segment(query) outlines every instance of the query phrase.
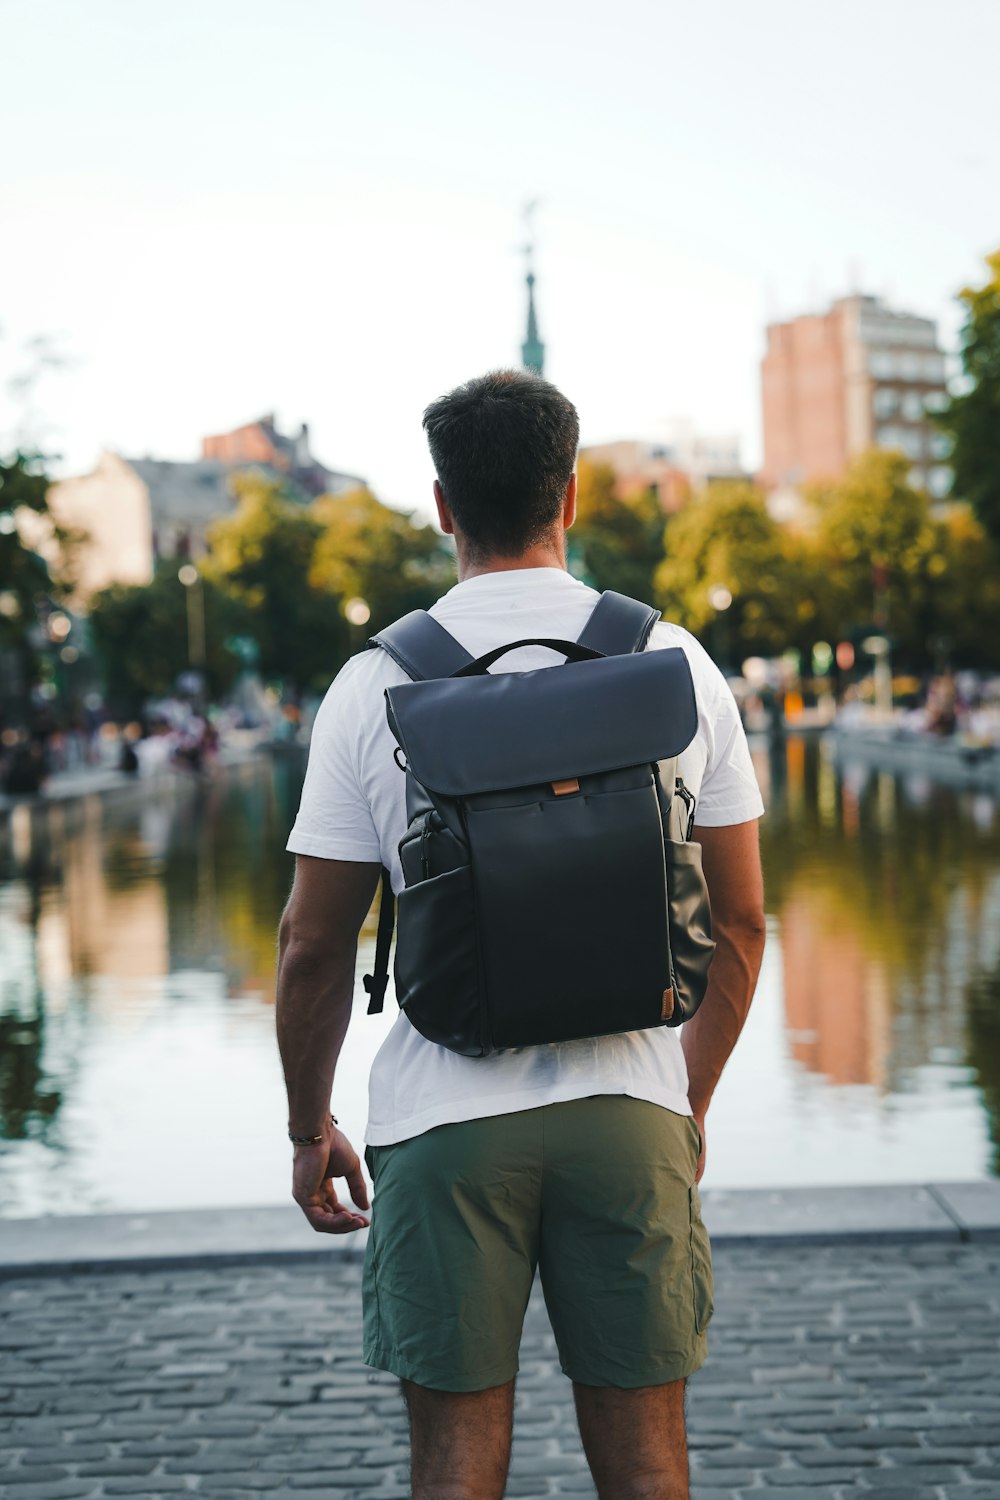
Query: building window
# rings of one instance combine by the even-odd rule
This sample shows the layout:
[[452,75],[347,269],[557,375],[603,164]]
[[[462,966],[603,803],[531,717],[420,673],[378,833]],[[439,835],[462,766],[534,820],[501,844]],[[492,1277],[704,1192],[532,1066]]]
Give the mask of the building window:
[[869,365],[870,373],[877,379],[892,379],[896,373],[895,359],[890,351],[876,349],[871,351],[869,358]]
[[923,356],[921,360],[921,378],[930,382],[945,382],[945,360],[942,354],[936,353]]
[[949,457],[951,452],[951,439],[948,434],[938,431],[933,431],[930,436],[929,446],[932,457],[936,459],[945,459]]
[[874,409],[876,417],[880,419],[895,415],[898,408],[898,399],[899,393],[891,387],[880,387],[875,390],[874,397]]
[[950,398],[946,391],[941,390],[924,393],[924,406],[926,411],[931,412],[937,412],[946,408],[949,404]]
[[892,449],[900,446],[899,429],[892,425],[887,425],[877,429],[876,440],[878,447],[886,449]]
[[952,471],[947,465],[936,465],[930,470],[929,481],[929,488],[932,495],[937,499],[944,499],[949,492],[952,482]]
[[906,351],[900,357],[899,362],[900,376],[905,380],[911,381],[920,379],[922,371],[922,361],[916,354]]
[[927,476],[925,470],[919,467],[913,467],[908,474],[908,482],[911,487],[918,490],[924,490],[927,483]]
[[901,430],[899,445],[908,458],[918,460],[924,457],[923,433],[919,431],[907,430]]
[[916,391],[907,391],[902,397],[902,414],[908,421],[920,421],[924,414],[924,404],[921,394]]

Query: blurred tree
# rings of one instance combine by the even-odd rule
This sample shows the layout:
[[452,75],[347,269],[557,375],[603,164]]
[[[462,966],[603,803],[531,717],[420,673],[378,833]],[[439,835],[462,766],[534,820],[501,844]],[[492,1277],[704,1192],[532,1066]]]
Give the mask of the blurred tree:
[[[25,722],[29,716],[29,692],[38,677],[40,658],[47,646],[43,623],[55,602],[69,591],[77,543],[83,534],[55,526],[48,509],[47,492],[49,482],[40,459],[18,452],[0,461],[0,653],[6,653],[8,669],[3,675],[6,713],[16,721]],[[53,544],[61,566],[56,577],[41,550],[49,541]]]
[[233,480],[240,503],[235,513],[215,523],[208,534],[209,553],[200,566],[203,576],[244,609],[248,622],[243,626],[259,643],[259,668],[263,676],[288,680],[298,692],[310,685],[326,686],[348,653],[348,627],[335,594],[313,586],[311,579],[314,551],[323,531],[322,521],[309,509],[289,498],[280,483],[249,471]]
[[933,664],[935,639],[948,632],[942,617],[946,595],[955,580],[948,581],[960,549],[966,546],[957,523],[945,526],[932,519],[928,497],[908,484],[909,462],[902,453],[872,449],[854,459],[844,477],[830,484],[811,487],[807,494],[816,512],[815,557],[825,581],[823,587],[832,635],[885,630],[894,643],[896,660],[918,669]]
[[716,656],[735,666],[749,655],[776,655],[794,641],[802,625],[797,601],[810,598],[807,581],[793,575],[785,535],[767,511],[763,492],[744,482],[719,482],[666,522],[665,557],[655,574],[656,595],[666,615],[699,636]]
[[656,569],[663,559],[664,515],[656,496],[650,492],[624,501],[615,495],[615,475],[612,467],[580,458],[578,465],[577,520],[566,538],[570,565],[598,590],[612,589],[642,600],[652,600]]
[[[114,585],[92,596],[89,618],[92,640],[102,668],[106,699],[117,717],[136,717],[148,697],[163,697],[176,691],[177,677],[189,667],[187,593],[178,576],[179,561],[172,559],[159,562],[153,582],[142,586]],[[206,692],[210,699],[224,694],[241,669],[241,661],[223,645],[227,637],[248,628],[247,611],[212,580],[203,579],[205,620],[205,664]]]
[[0,646],[19,645],[37,621],[35,606],[36,595],[50,593],[53,585],[48,566],[42,556],[24,541],[18,522],[18,512],[30,512],[40,517],[46,516],[48,480],[37,464],[18,452],[6,460],[0,460],[0,600]]
[[451,547],[431,525],[415,523],[411,515],[382,504],[365,488],[334,496],[322,496],[312,505],[310,513],[321,529],[315,542],[309,574],[310,586],[342,601],[361,597],[368,605],[372,615],[364,631],[366,636],[413,609],[429,607],[455,580],[455,565]]
[[931,595],[925,642],[936,665],[948,662],[964,667],[1000,669],[1000,545],[989,536],[969,506],[953,504],[935,526],[935,558],[932,562]]
[[952,397],[949,404],[934,420],[952,439],[953,494],[971,504],[986,531],[1000,544],[1000,251],[986,258],[991,275],[982,287],[965,289],[959,294],[967,312],[962,334],[962,360],[968,388]]

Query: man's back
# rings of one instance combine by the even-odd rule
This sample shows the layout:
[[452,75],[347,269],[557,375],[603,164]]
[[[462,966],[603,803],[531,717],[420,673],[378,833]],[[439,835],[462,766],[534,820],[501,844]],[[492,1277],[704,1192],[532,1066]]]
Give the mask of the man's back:
[[[504,1052],[488,1058],[464,1058],[427,1041],[400,1015],[372,1068],[366,1141],[372,1145],[391,1144],[443,1124],[604,1093],[622,1093],[689,1115],[686,1069],[677,1031],[662,1028]],[[395,742],[385,716],[384,690],[407,680],[405,672],[379,650],[354,657],[330,689],[314,726],[309,772],[289,850],[333,859],[377,861],[389,867],[395,892],[404,886],[397,847],[406,827],[403,776],[394,757]],[[457,584],[430,611],[473,657],[522,637],[578,638],[600,596],[558,567],[489,572]],[[694,639],[677,626],[659,624],[647,650],[681,645],[690,661],[698,709],[698,733],[678,766],[697,803],[697,820],[703,827],[758,818],[762,808],[733,698],[717,669]],[[512,671],[551,667],[560,659],[544,648],[530,647],[504,657],[493,670]],[[622,970],[627,976],[628,954],[621,954]]]

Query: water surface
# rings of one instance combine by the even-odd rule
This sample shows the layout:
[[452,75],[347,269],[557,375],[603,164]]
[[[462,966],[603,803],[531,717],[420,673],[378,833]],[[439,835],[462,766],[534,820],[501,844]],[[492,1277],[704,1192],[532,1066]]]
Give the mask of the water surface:
[[[0,1215],[233,1205],[286,1201],[289,1159],[283,1091],[273,1038],[274,935],[294,864],[282,848],[297,807],[303,761],[262,757],[206,783],[181,780],[162,790],[19,810],[0,824]],[[835,762],[827,746],[796,741],[754,753],[769,812],[762,826],[770,938],[757,999],[709,1115],[709,1187],[976,1179],[998,1172],[1000,1122],[1000,821],[994,799]],[[383,1017],[368,1018],[359,981],[355,1017],[338,1069],[334,1108],[357,1145],[363,1136],[368,1066],[395,1014],[390,995]],[[371,965],[372,922],[363,935],[358,974]]]

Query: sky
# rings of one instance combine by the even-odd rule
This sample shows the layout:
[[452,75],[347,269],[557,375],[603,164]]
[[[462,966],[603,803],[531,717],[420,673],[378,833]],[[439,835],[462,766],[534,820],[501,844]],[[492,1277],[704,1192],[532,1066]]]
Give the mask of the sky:
[[[525,320],[522,205],[537,198],[537,294],[547,373],[579,406],[584,442],[655,435],[662,421],[686,417],[708,432],[739,432],[747,465],[760,461],[759,366],[766,324],[861,289],[938,320],[946,347],[957,348],[959,287],[983,278],[983,256],[999,247],[1000,0],[656,0],[516,0],[473,6],[453,0],[386,0],[374,7],[329,0],[170,0],[0,0],[0,375],[18,371],[29,339],[49,337],[68,359],[36,385],[30,418],[60,472],[85,472],[105,445],[129,456],[197,457],[200,438],[273,411],[287,431],[308,420],[317,456],[330,467],[364,476],[384,501],[426,511],[432,475],[419,420],[426,403],[469,376],[518,361]],[[5,397],[0,444],[25,416]]]

